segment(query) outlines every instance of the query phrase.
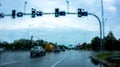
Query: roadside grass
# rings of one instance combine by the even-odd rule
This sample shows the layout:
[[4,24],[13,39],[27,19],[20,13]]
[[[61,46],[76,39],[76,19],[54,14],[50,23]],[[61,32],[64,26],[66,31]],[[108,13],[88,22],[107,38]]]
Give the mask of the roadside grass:
[[112,63],[120,63],[120,60],[109,60],[108,57],[110,57],[118,55],[117,53],[103,53],[105,54],[100,54],[96,55],[96,57],[104,60]]
[[114,53],[106,53],[102,54],[99,54],[95,56],[98,57],[98,58],[106,60],[108,58],[106,57],[113,56],[114,56]]

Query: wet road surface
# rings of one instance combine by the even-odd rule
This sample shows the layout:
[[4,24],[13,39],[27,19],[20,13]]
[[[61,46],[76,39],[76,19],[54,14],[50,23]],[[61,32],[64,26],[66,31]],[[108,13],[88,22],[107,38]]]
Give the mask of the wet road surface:
[[92,52],[90,51],[82,51],[70,50],[66,50],[68,51],[57,53],[47,53],[46,56],[43,56],[39,57],[39,56],[31,58],[30,56],[30,52],[28,51],[18,51],[10,52],[12,51],[2,53],[0,57],[0,67],[100,67],[95,65],[90,61],[89,55],[90,56]]

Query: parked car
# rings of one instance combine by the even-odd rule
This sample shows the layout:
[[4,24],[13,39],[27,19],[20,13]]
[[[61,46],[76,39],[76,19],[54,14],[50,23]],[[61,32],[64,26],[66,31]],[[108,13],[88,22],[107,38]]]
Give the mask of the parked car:
[[64,52],[66,50],[63,48],[60,50]]
[[0,56],[1,54],[4,50],[4,48],[0,48]]
[[52,51],[55,53],[60,53],[60,49],[58,48],[56,48]]
[[31,47],[30,54],[31,57],[35,55],[44,56],[45,56],[46,52],[45,49],[40,46],[34,46],[32,49]]

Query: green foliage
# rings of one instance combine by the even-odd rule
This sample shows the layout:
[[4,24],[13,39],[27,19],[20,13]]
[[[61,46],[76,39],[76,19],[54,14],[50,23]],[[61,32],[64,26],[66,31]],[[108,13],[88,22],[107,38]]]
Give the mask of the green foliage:
[[66,46],[64,45],[59,45],[57,46],[61,49],[66,49]]
[[99,54],[95,56],[97,57],[105,60],[105,58],[106,60],[108,56],[113,56],[115,54],[113,53],[106,53],[102,54]]
[[48,42],[41,39],[42,40],[36,40],[36,45],[41,46],[44,48],[45,48],[45,46]]
[[91,50],[91,44],[89,42],[89,44],[85,42],[81,45],[77,45],[75,48],[75,49],[80,50]]
[[86,46],[87,48],[87,43],[85,42],[81,45],[81,49],[87,50],[85,49],[87,49]]
[[18,39],[20,40],[16,40],[12,43],[4,42],[0,42],[0,47],[5,48],[7,50],[29,50],[34,46],[42,46],[44,49],[47,43],[48,45],[48,43],[54,45],[52,46],[57,46],[57,43],[48,42],[41,39],[42,40],[37,40],[35,41],[31,39],[30,40],[26,39]]
[[13,45],[14,44],[15,45],[15,49],[29,49],[35,45],[36,45],[36,42],[33,40],[21,39],[19,40],[14,41]]
[[[118,40],[117,40],[111,31],[110,31],[106,37],[104,37],[104,41],[103,42],[104,44],[102,48],[105,50],[120,50],[120,39]],[[92,48],[94,50],[100,50],[100,38],[97,36],[93,38],[91,42]]]
[[91,42],[92,45],[92,49],[95,50],[100,50],[100,38],[97,36],[93,38]]
[[[63,45],[59,45],[59,47],[57,43],[48,42],[41,39],[42,40],[37,40],[35,41],[31,39],[32,40],[24,39],[18,39],[20,40],[16,40],[12,43],[9,43],[5,41],[4,42],[0,42],[0,47],[4,48],[8,50],[28,50],[32,47],[36,45],[41,46],[42,46],[44,49],[46,44],[51,44],[55,47],[58,47],[63,48],[63,46],[66,50],[67,49],[69,48]],[[110,31],[106,37],[105,37],[104,41],[104,45],[102,46],[104,46],[104,50],[119,50],[120,52],[120,39],[118,40],[117,40],[111,31]],[[100,50],[100,38],[97,36],[92,39],[90,44],[87,44],[85,41],[82,45],[78,45],[77,44],[76,49],[78,49],[90,50],[91,49],[96,50]]]
[[104,42],[105,46],[104,44],[106,50],[119,50],[120,49],[120,45],[118,40],[114,37],[113,33],[110,31],[106,37],[105,36]]
[[90,43],[86,45],[86,49],[91,50],[92,46]]

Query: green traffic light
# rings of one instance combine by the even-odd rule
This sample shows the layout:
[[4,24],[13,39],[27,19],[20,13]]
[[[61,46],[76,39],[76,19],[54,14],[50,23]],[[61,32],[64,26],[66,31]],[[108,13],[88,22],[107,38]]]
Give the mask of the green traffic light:
[[59,17],[59,8],[56,8],[55,11],[55,17]]
[[78,17],[82,17],[82,9],[78,9]]
[[32,7],[32,12],[31,17],[34,18],[35,18],[36,14],[36,9],[33,9]]

